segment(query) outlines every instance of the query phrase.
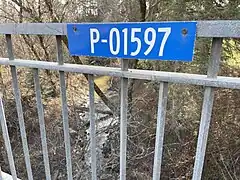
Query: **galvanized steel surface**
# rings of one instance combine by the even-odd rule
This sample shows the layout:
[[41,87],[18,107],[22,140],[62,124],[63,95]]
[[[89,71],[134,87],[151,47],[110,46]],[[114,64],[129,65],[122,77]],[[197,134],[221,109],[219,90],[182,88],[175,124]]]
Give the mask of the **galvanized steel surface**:
[[[155,71],[128,69],[128,60],[122,60],[122,68],[102,67],[64,63],[62,48],[62,44],[61,35],[66,35],[66,23],[41,23],[19,24],[0,24],[0,34],[6,34],[7,46],[9,58],[0,58],[0,65],[10,65],[12,75],[14,92],[20,128],[28,179],[33,180],[25,127],[22,108],[20,91],[17,78],[16,66],[34,68],[34,78],[38,112],[46,177],[46,179],[50,180],[51,178],[47,147],[47,140],[44,119],[43,107],[41,99],[41,95],[38,71],[40,69],[45,69],[59,71],[60,75],[60,83],[62,110],[64,137],[66,156],[67,175],[69,180],[73,180],[72,173],[71,148],[69,131],[68,112],[66,91],[65,76],[64,72],[73,72],[89,74],[89,96],[90,108],[89,117],[90,123],[91,157],[92,180],[97,179],[96,164],[96,141],[94,95],[93,75],[106,75],[110,76],[121,77],[121,99],[120,122],[120,180],[126,180],[127,156],[127,126],[128,104],[128,79],[142,79],[156,81],[160,82],[159,95],[158,111],[156,135],[154,163],[153,168],[153,180],[160,180],[163,146],[164,132],[168,87],[168,83],[174,83],[200,85],[205,87],[204,97],[198,139],[194,170],[192,179],[197,180],[201,179],[209,129],[213,105],[214,91],[214,87],[240,89],[240,78],[232,77],[217,76],[221,55],[222,37],[240,37],[240,21],[198,21],[197,32],[197,37],[213,37],[212,52],[210,63],[207,75]],[[14,59],[12,45],[11,34],[32,34],[55,35],[57,43],[57,62],[52,62],[18,59]],[[10,164],[11,172],[16,180],[16,175],[9,138],[6,129],[6,125],[2,102],[0,102],[0,115],[4,138]]]
[[[19,24],[15,23],[9,23],[7,24],[0,24],[0,34],[31,34],[52,35],[67,35],[67,24],[65,23],[23,23]],[[197,36],[200,37],[240,37],[240,21],[238,20],[211,20],[209,21],[197,21]]]
[[89,75],[88,77],[89,87],[89,110],[90,128],[90,139],[91,157],[91,166],[92,180],[96,180],[97,178],[97,164],[96,141],[96,125],[95,120],[96,120],[95,116],[95,112],[94,95],[94,77],[93,75]]
[[[31,166],[29,150],[28,145],[24,119],[22,105],[21,100],[21,96],[19,87],[18,83],[16,67],[14,66],[10,66],[11,68],[12,81],[13,91],[15,99],[17,110],[18,117],[20,129],[21,136],[23,147],[24,155],[26,166],[28,178],[29,180],[33,180],[32,170]],[[12,44],[11,35],[6,35],[7,47],[8,54],[10,62],[14,60],[13,49]]]
[[228,88],[235,89],[240,89],[240,78],[236,77],[217,76],[217,78],[208,78],[206,75],[183,73],[156,71],[140,70],[132,69],[128,69],[128,71],[123,71],[119,68],[105,67],[101,67],[86,65],[70,64],[66,63],[62,65],[54,62],[39,61],[29,60],[17,59],[10,61],[6,58],[0,58],[0,65],[10,65],[14,66],[34,68],[54,70],[58,71],[73,72],[88,74],[102,75],[118,77],[123,77],[133,79],[142,79],[162,82],[168,82],[182,84],[190,84],[203,86],[216,87]]
[[153,169],[153,180],[158,180],[160,179],[161,169],[162,160],[163,150],[164,135],[165,123],[166,109],[167,105],[168,89],[168,83],[164,82],[161,82],[160,84],[159,91],[158,110],[156,133],[155,146],[154,162]]
[[[203,166],[206,150],[207,145],[207,141],[209,130],[212,112],[214,96],[214,89],[211,87],[205,87],[203,103],[202,108],[201,118],[198,137],[197,147],[195,161],[192,180],[201,180],[202,174]],[[212,47],[211,57],[207,75],[210,78],[216,78],[218,73],[221,55],[222,43],[222,38],[213,38]]]
[[[121,105],[120,114],[120,180],[126,180],[126,169],[127,163],[126,165],[127,149],[127,126],[128,102],[128,79],[124,77],[121,77],[121,92],[120,107]],[[123,71],[127,71],[129,63],[128,60],[121,59],[121,70]]]
[[[5,116],[3,101],[2,96],[0,91],[0,123],[2,131],[3,138],[4,140],[5,146],[7,153],[10,169],[12,176],[13,180],[17,180],[16,168],[15,167],[13,155],[12,151],[11,144],[8,131],[7,124]],[[0,167],[0,180],[1,180],[1,169]]]
[[33,69],[33,74],[35,87],[36,97],[36,103],[38,114],[39,123],[40,127],[40,133],[42,146],[43,156],[45,171],[46,176],[46,180],[51,180],[50,168],[49,161],[48,153],[47,142],[46,131],[45,127],[44,112],[43,107],[41,94],[41,90],[39,76],[39,70],[37,69]]
[[[72,168],[71,151],[71,147],[70,138],[69,127],[68,110],[67,99],[66,88],[65,75],[64,71],[59,71],[60,77],[60,92],[61,96],[62,114],[63,126],[64,136],[65,150],[66,156],[67,174],[68,180],[72,180],[73,179],[72,172]],[[61,36],[56,36],[57,48],[57,55],[58,63],[60,66],[64,64],[62,49],[62,41]]]

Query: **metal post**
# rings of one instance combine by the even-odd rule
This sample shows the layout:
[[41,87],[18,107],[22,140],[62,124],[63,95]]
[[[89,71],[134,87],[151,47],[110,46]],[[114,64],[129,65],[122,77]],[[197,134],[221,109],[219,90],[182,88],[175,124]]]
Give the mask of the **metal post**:
[[153,180],[159,180],[160,178],[161,171],[161,167],[163,148],[164,134],[165,122],[166,108],[167,104],[168,90],[168,83],[164,82],[162,82],[160,83],[159,94],[158,110],[157,123],[156,133],[155,146],[154,164],[153,169]]
[[[19,124],[20,128],[21,136],[23,147],[24,154],[26,166],[28,177],[29,180],[33,180],[32,171],[29,152],[27,139],[25,127],[23,112],[22,108],[21,97],[19,88],[18,84],[16,67],[14,66],[10,66],[11,68],[12,80],[12,84],[14,92],[14,96],[15,98],[18,116]],[[6,36],[7,44],[7,48],[8,52],[9,60],[14,60],[14,57],[12,48],[12,44],[11,35],[7,34]]]
[[[126,180],[126,160],[127,142],[127,121],[128,103],[128,79],[123,77],[121,79],[121,103],[120,122],[120,180]],[[121,62],[121,70],[123,71],[127,71],[128,69],[128,60],[122,59]]]
[[3,180],[2,176],[1,165],[0,168],[0,180]]
[[[63,124],[64,134],[64,138],[65,146],[66,156],[67,172],[68,180],[72,180],[73,179],[72,175],[72,171],[71,152],[71,148],[69,131],[69,127],[68,112],[67,99],[66,92],[66,88],[64,71],[59,71],[60,77],[60,84],[61,96],[62,110]],[[59,65],[63,65],[63,58],[62,45],[62,41],[61,36],[56,35],[57,47],[57,57]]]
[[[7,126],[5,115],[3,104],[1,92],[0,94],[0,119],[2,130],[3,137],[7,153],[8,157],[9,164],[11,172],[11,174],[13,178],[13,180],[17,180],[16,168],[15,167],[12,151],[9,135],[8,131]],[[1,167],[0,169],[0,180],[1,178]]]
[[49,180],[51,180],[50,168],[49,161],[48,153],[47,142],[45,126],[44,116],[44,112],[42,103],[41,94],[41,89],[39,79],[39,74],[38,69],[34,69],[34,81],[36,94],[36,98],[38,114],[39,121],[40,127],[41,140],[43,153],[43,156],[45,168],[46,179]]
[[[212,111],[214,96],[214,89],[211,87],[206,87],[205,90],[204,94],[204,98],[202,108],[201,119],[198,138],[196,154],[193,175],[192,179],[195,180],[199,180],[201,179],[204,161],[207,143],[208,134],[209,130]],[[212,46],[211,55],[210,65],[209,65],[207,77],[211,78],[215,78],[217,77],[217,73],[219,69],[220,60],[221,56],[222,38],[213,38]]]
[[94,79],[93,75],[88,75],[89,87],[89,109],[90,127],[90,131],[91,153],[91,164],[92,180],[97,180],[97,174],[96,157],[96,137],[95,120],[95,113],[94,96]]

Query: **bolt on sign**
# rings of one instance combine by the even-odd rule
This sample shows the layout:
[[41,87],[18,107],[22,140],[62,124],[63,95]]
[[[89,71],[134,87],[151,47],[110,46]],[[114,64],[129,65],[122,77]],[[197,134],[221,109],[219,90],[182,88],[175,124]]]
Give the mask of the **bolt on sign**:
[[120,58],[136,59],[155,60],[163,60],[184,61],[189,62],[193,60],[194,49],[196,37],[196,30],[197,22],[180,22],[147,22],[125,23],[95,23],[67,24],[67,32],[70,54],[73,56],[93,56],[97,57]]

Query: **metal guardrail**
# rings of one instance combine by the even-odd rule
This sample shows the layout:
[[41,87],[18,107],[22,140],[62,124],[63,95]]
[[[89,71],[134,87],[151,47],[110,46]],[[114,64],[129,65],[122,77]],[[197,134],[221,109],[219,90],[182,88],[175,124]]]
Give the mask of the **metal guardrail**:
[[[0,24],[0,34],[28,34],[55,35],[67,35],[67,32],[66,23],[24,23],[18,24],[14,23],[10,23],[8,24]],[[200,37],[234,37],[238,38],[239,37],[240,29],[239,31],[240,21],[238,20],[219,20],[217,21],[197,21],[197,36]]]
[[[17,66],[28,67],[34,69],[34,81],[36,94],[38,114],[40,126],[41,137],[44,161],[46,177],[47,180],[51,179],[46,137],[46,133],[44,121],[43,105],[41,99],[41,93],[38,73],[39,69],[47,69],[59,71],[60,75],[60,79],[62,106],[62,114],[63,120],[65,149],[68,180],[72,180],[71,146],[70,143],[67,106],[66,88],[64,76],[64,72],[73,72],[89,74],[90,126],[91,156],[92,180],[97,180],[96,163],[96,158],[95,119],[93,75],[105,75],[121,77],[121,95],[120,128],[120,180],[126,180],[126,165],[127,125],[127,90],[128,78],[153,80],[160,81],[158,111],[154,160],[153,171],[153,180],[159,180],[160,178],[163,148],[164,131],[168,89],[168,83],[178,83],[198,85],[206,87],[205,88],[197,146],[192,180],[197,180],[201,179],[209,129],[213,104],[214,92],[214,87],[240,89],[240,78],[217,76],[221,55],[222,39],[231,37],[236,38],[240,38],[240,21],[199,21],[197,25],[197,37],[213,37],[210,63],[207,75],[202,75],[166,72],[128,69],[128,62],[122,59],[122,68],[101,67],[71,64],[64,63],[62,52],[62,43],[61,36],[66,35],[66,24],[62,23],[42,23],[20,24],[0,24],[0,34],[4,34],[6,37],[8,53],[9,58],[0,58],[0,65],[9,65],[11,69],[14,93],[17,109],[25,160],[28,177],[29,180],[33,179],[25,128],[20,91],[18,84],[16,69]],[[38,61],[18,59],[14,59],[11,34],[31,34],[52,35],[56,36],[57,62]],[[0,102],[0,118],[5,146],[7,150],[11,173],[14,180],[18,179],[17,178],[6,122],[2,100]]]

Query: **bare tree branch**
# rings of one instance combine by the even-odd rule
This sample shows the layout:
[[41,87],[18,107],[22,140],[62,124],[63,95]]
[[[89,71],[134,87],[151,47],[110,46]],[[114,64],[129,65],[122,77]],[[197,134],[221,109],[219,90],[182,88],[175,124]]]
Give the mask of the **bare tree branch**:
[[[115,106],[106,96],[96,84],[94,82],[94,87],[95,91],[98,95],[103,101],[108,108],[116,115],[118,116],[119,113],[118,112],[117,108]],[[76,56],[73,57],[75,61],[76,62],[80,64],[83,64],[80,59],[80,58]],[[63,41],[66,47],[68,48],[68,41],[66,36],[64,36],[63,39]],[[88,74],[83,74],[87,80],[88,80]]]

